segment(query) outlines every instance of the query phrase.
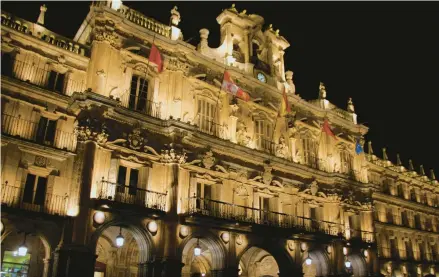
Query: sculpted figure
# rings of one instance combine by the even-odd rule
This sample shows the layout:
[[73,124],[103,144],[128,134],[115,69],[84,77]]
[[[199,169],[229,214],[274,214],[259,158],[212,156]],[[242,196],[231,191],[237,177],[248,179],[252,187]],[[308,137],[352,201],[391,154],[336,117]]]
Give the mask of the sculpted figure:
[[288,148],[285,142],[285,140],[284,136],[281,136],[279,139],[279,144],[276,145],[276,156],[283,158],[286,158],[288,152]]
[[175,7],[171,10],[171,21],[172,25],[177,26],[178,26],[179,22],[181,21],[181,17],[179,12],[176,10],[178,9],[177,6],[173,6]]

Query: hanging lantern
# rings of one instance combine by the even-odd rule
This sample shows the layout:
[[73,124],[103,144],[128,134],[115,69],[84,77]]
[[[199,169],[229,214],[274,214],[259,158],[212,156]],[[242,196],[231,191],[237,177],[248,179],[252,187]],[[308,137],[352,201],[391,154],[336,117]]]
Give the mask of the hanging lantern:
[[28,249],[26,245],[26,238],[27,234],[25,232],[24,239],[23,243],[19,247],[17,253],[18,251],[18,256],[26,256]]
[[351,269],[351,262],[348,260],[346,260],[345,263],[345,267],[349,269],[350,267]]
[[121,232],[122,228],[121,226],[120,228],[120,232],[118,236],[116,238],[116,246],[118,247],[122,247],[124,244],[124,237],[123,237]]
[[306,265],[308,265],[308,266],[312,264],[312,260],[310,256],[309,257],[309,253],[308,252],[308,256],[305,261]]
[[199,244],[199,239],[197,239],[197,244],[194,249],[194,255],[196,256],[200,256],[201,254],[201,248]]

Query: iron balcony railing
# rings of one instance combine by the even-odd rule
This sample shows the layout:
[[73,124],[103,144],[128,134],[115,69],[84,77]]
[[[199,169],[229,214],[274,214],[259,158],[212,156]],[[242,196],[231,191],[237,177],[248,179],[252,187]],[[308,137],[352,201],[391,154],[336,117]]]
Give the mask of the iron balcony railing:
[[2,135],[8,135],[6,136],[16,137],[21,139],[30,141],[35,142],[42,145],[73,152],[76,150],[76,138],[75,134],[59,130],[55,130],[54,134],[50,136],[47,135],[43,136],[39,136],[38,133],[39,123],[23,119],[19,116],[14,116],[6,114],[2,114]]
[[49,69],[49,64],[37,64],[29,62],[26,62],[11,58],[11,60],[6,61],[2,59],[2,75],[14,78],[23,81],[28,82],[39,87],[53,91],[60,94],[70,95],[74,92],[84,92],[86,85],[84,80],[79,80],[71,79],[69,75],[58,73]]
[[166,199],[167,195],[166,193],[156,192],[131,186],[127,186],[114,183],[108,181],[102,180],[98,185],[97,191],[96,198],[102,200],[107,200],[121,203],[130,204],[146,207],[147,208],[165,211],[166,205]]
[[64,196],[47,193],[45,194],[44,199],[40,199],[36,201],[35,199],[25,199],[24,194],[24,188],[11,186],[3,183],[1,194],[1,204],[8,207],[13,208],[36,212],[39,212],[54,215],[63,216],[67,216],[68,195]]
[[[322,233],[333,236],[346,236],[346,229],[342,224],[326,221],[318,220],[292,215],[249,207],[209,199],[205,199],[194,196],[188,199],[188,209],[187,214],[192,215],[201,215],[235,221],[245,223],[263,225],[282,228],[296,229],[312,233]],[[350,238],[357,236],[367,242],[373,242],[373,233],[356,230],[351,229]]]
[[143,114],[157,118],[161,118],[161,103],[154,102],[150,100],[149,100],[145,97],[141,97],[130,94],[123,94],[120,98],[116,98],[116,100],[120,101],[120,105],[131,110],[139,112]]

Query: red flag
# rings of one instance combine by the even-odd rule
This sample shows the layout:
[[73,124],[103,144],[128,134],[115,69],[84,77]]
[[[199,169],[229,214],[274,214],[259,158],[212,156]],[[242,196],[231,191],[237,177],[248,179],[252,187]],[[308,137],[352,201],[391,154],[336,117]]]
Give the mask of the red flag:
[[250,98],[249,94],[245,92],[235,84],[231,78],[230,74],[226,71],[224,73],[224,77],[222,85],[222,89],[239,98],[245,101],[249,101],[251,99]]
[[329,123],[327,119],[325,119],[323,124],[322,131],[326,133],[327,135],[331,136],[335,139],[337,139],[333,132],[332,131],[330,127]]
[[163,63],[160,51],[158,49],[153,43],[150,51],[149,60],[149,61],[154,63],[157,64],[159,73],[162,72],[163,68]]

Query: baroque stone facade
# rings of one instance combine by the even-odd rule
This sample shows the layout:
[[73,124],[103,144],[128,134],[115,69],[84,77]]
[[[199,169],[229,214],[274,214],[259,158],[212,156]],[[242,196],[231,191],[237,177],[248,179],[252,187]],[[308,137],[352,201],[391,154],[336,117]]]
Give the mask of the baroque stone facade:
[[[158,22],[116,1],[94,2],[73,40],[56,34],[44,28],[44,16],[49,10],[43,5],[36,24],[2,11],[1,25],[2,45],[2,128],[1,255],[3,272],[20,271],[21,276],[67,277],[80,276],[140,276],[144,277],[209,276],[398,276],[439,276],[439,186],[432,171],[430,179],[421,171],[389,161],[384,149],[383,158],[377,158],[369,143],[367,153],[355,150],[363,146],[368,128],[358,123],[352,99],[348,99],[346,111],[329,103],[330,96],[322,82],[315,100],[305,100],[295,93],[292,71],[286,71],[283,56],[290,43],[273,26],[263,29],[264,19],[260,16],[237,10],[235,6],[223,10],[217,19],[221,32],[221,45],[215,49],[208,46],[209,29],[201,29],[198,47],[185,43],[179,25],[181,17],[177,7],[172,8],[169,25]],[[229,72],[236,84],[250,94],[250,102],[241,101],[220,89],[225,69]],[[160,73],[156,64],[147,60],[153,42],[162,54],[164,69]],[[284,87],[292,110],[286,117],[278,116]],[[321,131],[325,120],[330,124],[335,137]]]

